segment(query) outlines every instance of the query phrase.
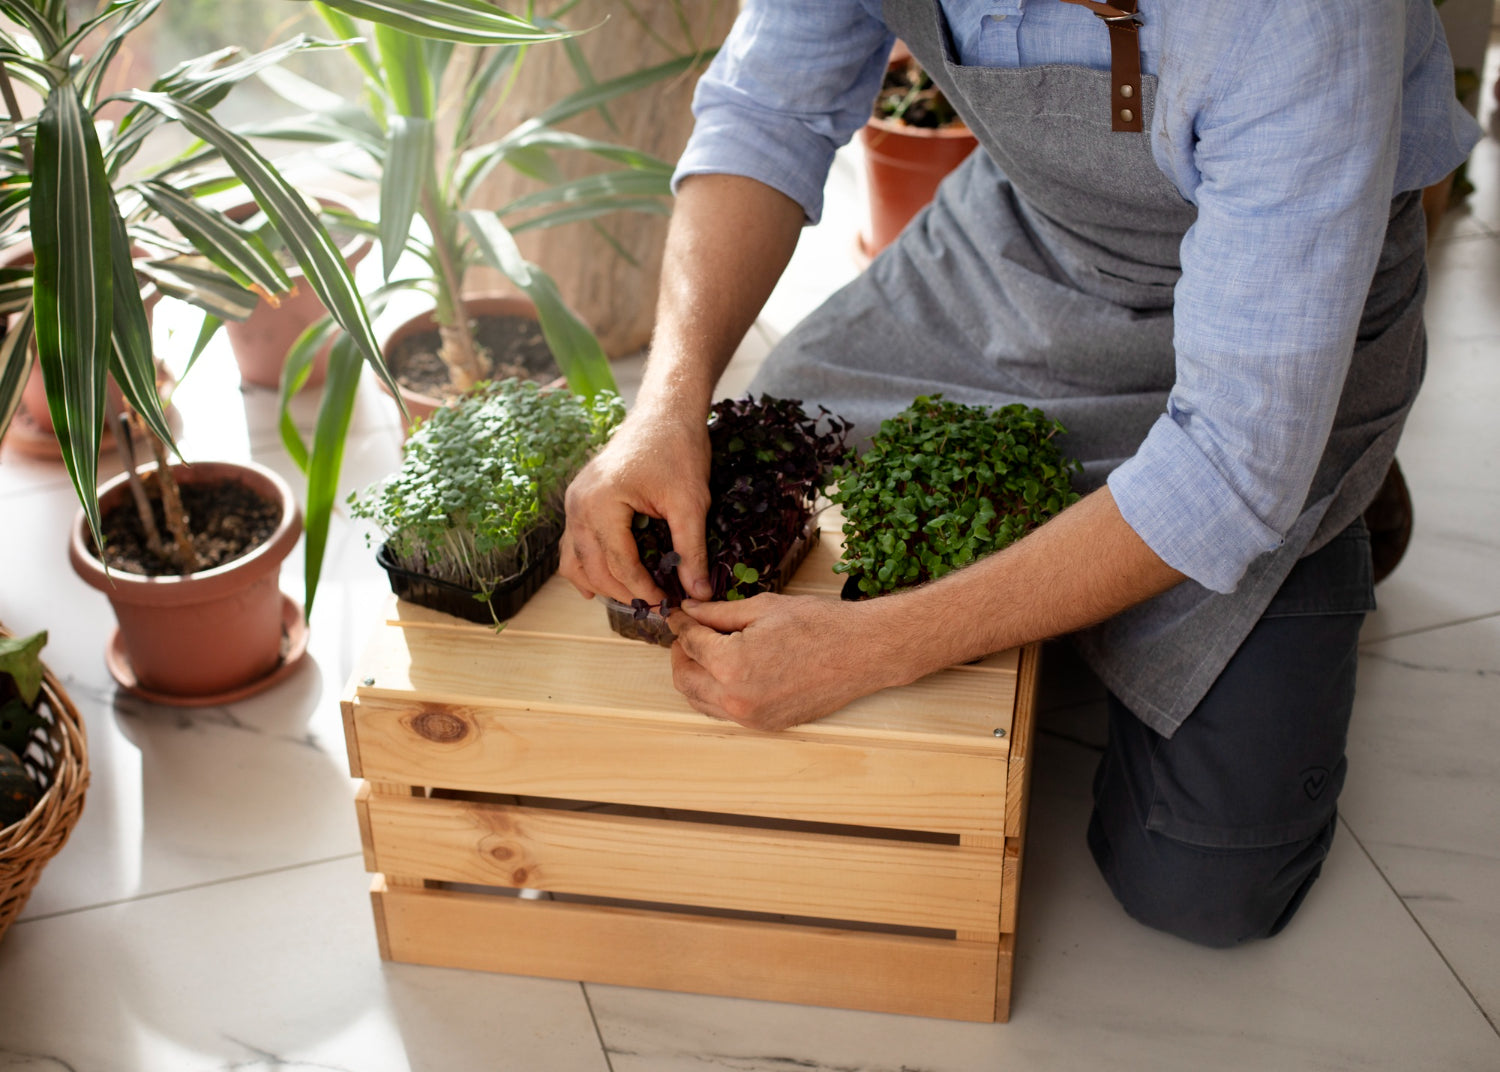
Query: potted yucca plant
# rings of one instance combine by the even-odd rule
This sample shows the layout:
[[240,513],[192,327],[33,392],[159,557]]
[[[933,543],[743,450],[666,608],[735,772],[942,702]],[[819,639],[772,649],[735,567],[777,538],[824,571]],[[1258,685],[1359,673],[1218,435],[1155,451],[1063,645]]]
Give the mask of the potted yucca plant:
[[[315,209],[246,138],[215,121],[212,110],[238,82],[302,50],[340,46],[301,35],[249,56],[230,48],[180,64],[148,85],[103,91],[111,66],[134,34],[159,10],[161,0],[117,0],[84,19],[52,0],[0,0],[10,24],[0,28],[0,94],[10,120],[0,130],[0,246],[31,242],[33,265],[11,267],[1,281],[11,317],[0,353],[0,431],[9,422],[34,359],[41,366],[51,420],[83,513],[72,543],[74,563],[115,600],[146,592],[157,605],[194,604],[253,589],[269,610],[230,610],[217,647],[234,653],[251,647],[272,653],[243,659],[237,671],[178,682],[128,637],[110,650],[117,680],[157,696],[199,703],[265,680],[286,658],[289,615],[275,582],[275,564],[293,545],[300,524],[290,491],[239,471],[225,476],[227,486],[253,489],[275,519],[265,539],[236,557],[270,568],[271,579],[241,584],[233,561],[204,569],[173,478],[190,470],[166,464],[174,443],[158,397],[142,283],[197,304],[217,318],[247,314],[259,294],[286,292],[289,274],[256,236],[204,202],[228,182],[243,184],[343,333],[331,359],[330,377],[351,384],[364,361],[390,382],[365,306]],[[543,40],[559,36],[473,0],[330,0],[426,39]],[[96,495],[98,455],[111,376],[117,383],[132,420],[158,457],[152,475],[142,480],[129,458],[125,486]],[[105,545],[103,515],[113,496],[141,506],[139,521],[173,563],[169,580],[110,570],[96,552]],[[184,130],[200,142],[188,154],[145,166],[153,136],[168,126]],[[313,482],[308,513],[325,527],[333,498]],[[308,609],[312,603],[323,547],[309,548]],[[22,111],[17,85],[27,86],[41,103],[33,114]],[[114,104],[125,110],[118,122],[100,122],[100,111]],[[167,661],[190,666],[181,649],[167,644]],[[201,464],[191,469],[196,484],[219,472]],[[324,437],[340,445],[348,416]],[[189,634],[202,639],[209,631],[200,619]],[[126,450],[137,436],[117,436]],[[337,452],[326,468],[337,475]]]

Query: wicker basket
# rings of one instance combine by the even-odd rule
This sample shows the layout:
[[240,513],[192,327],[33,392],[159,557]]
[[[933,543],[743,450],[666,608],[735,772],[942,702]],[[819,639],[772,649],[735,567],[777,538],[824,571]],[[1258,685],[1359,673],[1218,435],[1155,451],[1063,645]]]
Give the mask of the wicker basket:
[[44,723],[33,731],[31,742],[20,757],[26,768],[45,790],[37,804],[25,818],[0,830],[0,939],[24,907],[47,862],[61,850],[79,819],[90,777],[84,726],[76,708],[50,671],[45,671],[38,707]]

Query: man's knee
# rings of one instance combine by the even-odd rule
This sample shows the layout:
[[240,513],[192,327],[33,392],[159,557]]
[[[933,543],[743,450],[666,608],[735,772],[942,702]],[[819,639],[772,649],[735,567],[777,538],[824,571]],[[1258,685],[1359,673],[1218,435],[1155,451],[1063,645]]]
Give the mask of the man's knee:
[[1319,874],[1333,837],[1336,819],[1309,838],[1280,845],[1254,848],[1214,848],[1190,844],[1140,827],[1126,836],[1109,836],[1110,824],[1096,812],[1088,832],[1089,845],[1107,883],[1129,915],[1149,926],[1207,947],[1224,948],[1278,934],[1294,914]]

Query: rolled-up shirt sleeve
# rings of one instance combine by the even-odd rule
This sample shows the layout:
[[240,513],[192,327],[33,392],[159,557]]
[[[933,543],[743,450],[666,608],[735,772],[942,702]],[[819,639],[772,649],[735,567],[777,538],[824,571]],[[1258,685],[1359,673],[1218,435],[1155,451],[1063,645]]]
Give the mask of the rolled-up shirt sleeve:
[[1232,592],[1253,559],[1276,548],[1301,511],[1333,423],[1387,223],[1401,143],[1403,7],[1392,3],[1332,2],[1292,5],[1263,13],[1260,27],[1238,52],[1239,68],[1220,71],[1192,128],[1198,218],[1181,245],[1182,274],[1174,295],[1176,375],[1166,408],[1135,455],[1110,474],[1109,486],[1127,523],[1169,564],[1215,592]]
[[880,83],[893,37],[859,0],[832,0],[804,5],[753,0],[745,5],[723,47],[696,86],[693,109],[697,124],[672,178],[673,190],[689,175],[724,172],[753,178],[782,192],[802,205],[808,223],[818,223],[823,209],[823,190],[835,153],[866,122]]

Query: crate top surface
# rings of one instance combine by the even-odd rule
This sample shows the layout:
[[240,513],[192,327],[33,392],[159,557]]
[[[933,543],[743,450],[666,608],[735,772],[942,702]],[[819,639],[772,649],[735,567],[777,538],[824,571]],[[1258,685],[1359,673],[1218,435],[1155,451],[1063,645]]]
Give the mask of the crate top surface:
[[[603,605],[581,597],[564,579],[554,576],[498,634],[489,626],[475,624],[392,597],[345,694],[348,700],[364,697],[471,709],[543,711],[636,719],[689,730],[756,733],[694,711],[672,685],[669,649],[619,636],[609,626]],[[800,737],[853,738],[998,754],[1006,753],[1016,700],[1019,651],[994,653],[974,664],[945,669],[909,685],[874,693],[819,721],[782,732]],[[838,600],[844,577],[832,571],[842,549],[837,519],[825,521],[820,540],[786,588],[787,593]]]

